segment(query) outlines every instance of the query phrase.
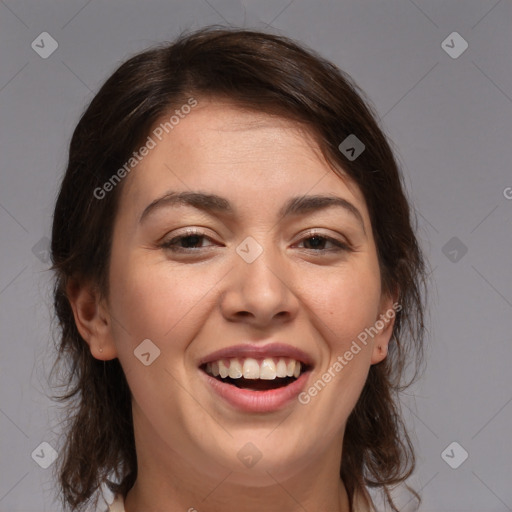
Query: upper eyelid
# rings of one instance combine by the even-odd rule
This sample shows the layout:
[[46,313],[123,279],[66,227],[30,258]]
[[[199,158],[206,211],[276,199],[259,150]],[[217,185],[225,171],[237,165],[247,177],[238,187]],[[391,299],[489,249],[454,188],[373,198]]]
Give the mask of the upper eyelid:
[[[344,240],[341,240],[332,235],[327,234],[319,230],[319,228],[310,228],[309,230],[301,234],[297,241],[298,242],[317,236],[325,239],[334,243],[334,242],[351,248],[352,243],[343,236]],[[163,245],[170,244],[172,241],[177,240],[191,236],[198,236],[209,240],[215,243],[214,237],[208,235],[199,229],[189,228],[185,232],[179,233],[162,242]]]
[[[213,238],[213,236],[202,230],[206,228],[192,228],[185,228],[184,227],[185,231],[174,234],[171,239],[184,237],[189,236],[202,236],[206,238]],[[324,229],[329,229],[327,228],[309,228],[299,236],[301,237],[318,235],[328,238],[334,238],[336,237],[319,230]],[[338,235],[343,237],[343,235],[339,234]],[[164,236],[166,236],[170,233],[168,233]]]

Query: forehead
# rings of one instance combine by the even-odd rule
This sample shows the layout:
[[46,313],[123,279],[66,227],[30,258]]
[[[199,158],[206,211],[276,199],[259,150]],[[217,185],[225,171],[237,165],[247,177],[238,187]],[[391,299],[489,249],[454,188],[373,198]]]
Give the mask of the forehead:
[[[252,160],[275,159],[285,154],[288,161],[307,157],[321,160],[321,153],[312,133],[305,125],[279,116],[251,110],[243,109],[225,101],[204,100],[167,133],[163,134],[163,140],[159,141],[160,151],[156,151],[161,158],[166,151],[168,158],[179,158],[178,150],[188,159],[196,160],[207,166],[212,161],[212,167],[220,163],[227,163],[241,157],[244,162],[250,164]],[[156,124],[162,127],[162,118]],[[215,156],[215,160],[211,160],[211,155]],[[168,116],[164,116],[163,123]]]
[[167,189],[197,190],[198,186],[203,190],[240,199],[246,202],[252,198],[280,200],[284,196],[324,192],[342,193],[362,205],[364,200],[357,186],[340,168],[341,177],[328,165],[311,131],[306,126],[282,117],[259,112],[244,110],[226,102],[203,100],[189,113],[161,134],[160,139],[154,136],[154,129],[169,120],[169,115],[164,116],[156,122],[150,133],[155,145],[127,178],[123,193],[122,203],[139,209]]

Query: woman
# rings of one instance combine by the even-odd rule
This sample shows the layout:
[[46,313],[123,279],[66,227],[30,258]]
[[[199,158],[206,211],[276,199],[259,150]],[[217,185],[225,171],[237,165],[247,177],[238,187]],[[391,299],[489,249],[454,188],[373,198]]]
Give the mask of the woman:
[[286,38],[257,32],[208,28],[130,58],[108,79],[84,113],[71,139],[68,165],[55,208],[52,238],[53,268],[56,272],[55,307],[62,328],[58,362],[64,363],[68,378],[66,442],[61,451],[58,475],[64,506],[76,511],[97,500],[104,483],[116,496],[109,510],[270,511],[367,511],[374,507],[368,487],[380,488],[395,511],[390,489],[408,478],[414,467],[414,453],[400,415],[397,393],[403,387],[404,364],[422,360],[424,264],[411,224],[410,211],[392,151],[371,110],[350,78],[330,63]]

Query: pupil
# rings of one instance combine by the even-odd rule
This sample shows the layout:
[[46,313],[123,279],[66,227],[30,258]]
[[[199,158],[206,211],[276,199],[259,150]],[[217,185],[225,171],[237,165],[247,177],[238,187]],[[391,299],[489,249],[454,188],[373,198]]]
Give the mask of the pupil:
[[[200,235],[191,235],[184,237],[182,240],[182,244],[186,246],[187,248],[191,246],[194,246],[199,243]],[[192,239],[192,242],[190,242],[190,239]]]
[[[309,242],[313,247],[314,248],[318,248],[319,245],[322,245],[323,241],[321,237],[317,236],[314,236],[309,238]],[[315,242],[311,243],[311,241],[316,241],[316,244]]]

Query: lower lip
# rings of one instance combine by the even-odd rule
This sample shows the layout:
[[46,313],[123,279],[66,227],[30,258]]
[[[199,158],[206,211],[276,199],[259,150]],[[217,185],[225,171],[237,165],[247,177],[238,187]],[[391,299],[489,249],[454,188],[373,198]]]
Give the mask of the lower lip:
[[245,412],[251,412],[260,413],[277,411],[285,406],[295,400],[304,388],[310,372],[308,371],[303,373],[294,381],[288,385],[280,388],[264,391],[257,391],[239,388],[233,385],[220,381],[201,370],[199,370],[205,379],[208,385],[220,396],[232,406]]

